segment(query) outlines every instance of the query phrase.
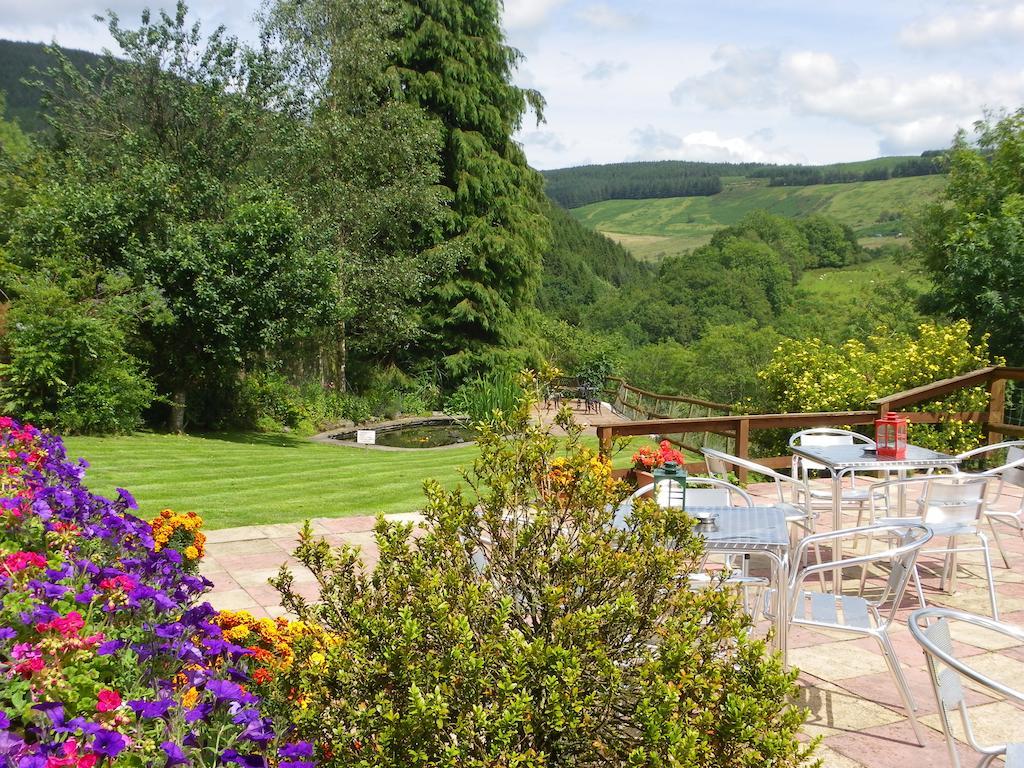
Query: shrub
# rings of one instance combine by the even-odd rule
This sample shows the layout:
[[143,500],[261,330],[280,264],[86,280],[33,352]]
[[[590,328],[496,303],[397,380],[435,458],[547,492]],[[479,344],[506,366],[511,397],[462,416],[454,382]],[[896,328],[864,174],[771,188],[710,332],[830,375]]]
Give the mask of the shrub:
[[[1000,358],[990,358],[985,336],[978,345],[971,342],[971,328],[965,320],[946,325],[928,323],[920,325],[915,336],[889,332],[881,327],[864,342],[852,339],[840,346],[828,345],[817,339],[801,341],[786,340],[777,347],[771,363],[758,374],[764,385],[762,406],[765,411],[804,412],[868,409],[874,399],[991,365],[1003,364]],[[907,438],[915,444],[955,454],[980,445],[982,434],[979,425],[955,420],[948,420],[935,425],[911,424]],[[987,392],[980,387],[954,393],[941,400],[914,406],[914,410],[957,413],[984,410],[988,401]]]
[[[129,513],[136,503],[122,488],[114,501],[91,494],[83,485],[84,465],[67,462],[61,439],[3,417],[0,432],[0,614],[0,763],[21,768],[98,765],[125,768],[147,765],[268,765],[268,759],[284,768],[312,768],[308,760],[290,762],[290,755],[309,756],[310,744],[285,744],[259,698],[249,691],[253,654],[224,635],[209,604],[199,601],[209,583],[182,570],[183,555],[164,543],[175,540]],[[188,522],[194,543],[198,517]]]
[[6,412],[70,433],[128,433],[140,426],[142,413],[154,399],[154,386],[141,370],[139,362],[125,350],[127,336],[133,321],[131,314],[132,297],[119,296],[116,277],[92,287],[101,298],[79,298],[76,294],[88,288],[88,279],[69,286],[54,285],[42,278],[19,285],[19,296],[7,314],[2,346],[5,360],[0,367],[0,394]]
[[414,538],[411,526],[378,521],[375,534],[381,557],[372,574],[360,566],[358,550],[314,540],[307,526],[295,555],[320,581],[320,601],[312,605],[294,592],[287,568],[274,580],[286,608],[325,633],[294,643],[295,660],[265,687],[275,706],[290,713],[301,736],[327,746],[324,764],[336,766],[521,766],[672,765],[703,766],[800,765],[812,750],[795,738],[806,713],[787,704],[796,677],[747,635],[748,622],[733,595],[724,590],[689,591],[680,580],[701,562],[701,542],[684,513],[640,501],[621,529],[611,527],[615,507],[628,495],[623,484],[612,479],[610,465],[580,444],[580,430],[563,419],[567,445],[528,421],[525,403],[513,415],[479,431],[480,456],[466,477],[469,492],[428,483],[424,531]]

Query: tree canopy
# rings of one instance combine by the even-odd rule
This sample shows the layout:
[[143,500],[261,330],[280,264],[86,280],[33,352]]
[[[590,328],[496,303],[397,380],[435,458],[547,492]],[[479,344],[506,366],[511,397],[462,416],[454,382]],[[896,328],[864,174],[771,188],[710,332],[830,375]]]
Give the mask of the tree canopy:
[[968,318],[977,334],[989,334],[991,349],[1016,364],[1024,363],[1024,109],[996,118],[992,117],[975,125],[977,139],[973,143],[965,131],[957,134],[949,155],[949,180],[943,200],[928,208],[915,234],[915,244],[935,285],[929,306],[953,318]]

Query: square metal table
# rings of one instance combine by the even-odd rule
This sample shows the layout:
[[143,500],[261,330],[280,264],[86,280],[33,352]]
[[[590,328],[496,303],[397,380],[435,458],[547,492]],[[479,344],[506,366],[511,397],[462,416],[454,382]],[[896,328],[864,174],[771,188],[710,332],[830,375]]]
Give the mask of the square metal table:
[[[855,444],[792,446],[793,454],[822,465],[830,472],[832,484],[833,530],[840,530],[842,526],[842,479],[855,471],[866,472],[896,471],[903,478],[909,469],[956,468],[959,464],[959,458],[917,446],[908,445],[905,457],[900,459],[878,456],[876,452],[868,446]],[[900,510],[902,514],[905,490],[900,488]]]
[[[786,518],[787,510],[776,506],[730,507],[688,506],[684,509],[689,514],[716,515],[714,525],[699,524],[694,530],[705,539],[705,550],[710,553],[734,555],[758,554],[766,556],[772,563],[773,580],[777,598],[775,646],[782,653],[783,663],[788,665],[789,602],[786,598],[789,578],[789,563],[788,558],[790,539]],[[631,502],[625,502],[617,511],[613,525],[622,526],[632,507]]]

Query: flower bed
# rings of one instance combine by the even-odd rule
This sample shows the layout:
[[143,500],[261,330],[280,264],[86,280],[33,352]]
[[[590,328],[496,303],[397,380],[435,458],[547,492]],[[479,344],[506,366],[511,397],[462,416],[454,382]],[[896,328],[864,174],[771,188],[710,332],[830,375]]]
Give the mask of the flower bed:
[[[60,438],[0,417],[0,764],[28,768],[115,766],[270,766],[308,768],[314,764],[309,743],[289,743],[287,730],[278,729],[251,687],[251,671],[260,668],[256,654],[223,629],[213,608],[200,600],[210,583],[187,572],[202,553],[196,517],[163,515],[155,528],[129,512],[137,507],[129,492],[119,489],[116,501],[91,494],[82,484],[86,464],[68,462]],[[184,558],[174,547],[176,530],[182,530],[196,557]]]

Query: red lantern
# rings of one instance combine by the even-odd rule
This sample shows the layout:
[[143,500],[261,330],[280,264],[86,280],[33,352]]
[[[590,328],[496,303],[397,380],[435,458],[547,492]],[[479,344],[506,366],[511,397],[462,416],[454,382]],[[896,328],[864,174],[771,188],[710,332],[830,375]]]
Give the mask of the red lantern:
[[905,458],[907,445],[907,419],[902,415],[895,413],[887,413],[883,418],[875,420],[875,436],[877,456],[899,459]]

